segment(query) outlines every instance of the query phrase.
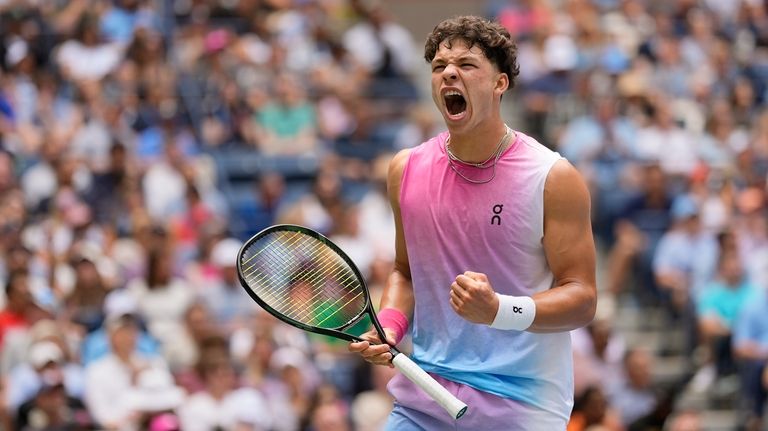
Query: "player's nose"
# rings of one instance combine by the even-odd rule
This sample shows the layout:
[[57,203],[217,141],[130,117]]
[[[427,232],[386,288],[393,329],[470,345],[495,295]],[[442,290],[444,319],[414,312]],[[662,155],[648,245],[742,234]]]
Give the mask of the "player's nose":
[[447,64],[443,70],[443,79],[447,82],[455,80],[458,78],[457,70],[455,66],[451,64]]

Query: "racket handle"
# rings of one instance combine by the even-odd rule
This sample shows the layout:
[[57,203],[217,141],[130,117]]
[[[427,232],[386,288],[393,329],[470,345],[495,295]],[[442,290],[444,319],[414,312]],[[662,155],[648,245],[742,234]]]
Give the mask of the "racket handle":
[[455,419],[459,418],[467,411],[467,405],[457,398],[441,385],[414,362],[404,354],[400,353],[394,355],[392,362],[395,367],[405,376],[414,383],[420,387]]

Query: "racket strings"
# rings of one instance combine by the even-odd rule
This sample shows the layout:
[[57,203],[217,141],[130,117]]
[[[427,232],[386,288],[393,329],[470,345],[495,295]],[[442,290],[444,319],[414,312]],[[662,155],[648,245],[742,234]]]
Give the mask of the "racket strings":
[[[241,270],[249,287],[271,307],[290,318],[311,325],[320,326],[332,319],[331,324],[343,319],[342,326],[358,317],[365,307],[364,288],[355,273],[343,259],[332,249],[318,239],[299,232],[275,232],[256,242],[249,250],[245,250],[241,258]],[[306,295],[298,298],[294,290],[300,287],[299,282],[309,289]]]
[[[329,287],[336,287],[334,283],[330,283],[315,289],[317,292],[310,298],[299,298],[303,301],[297,301],[285,311],[287,313],[304,311],[304,314],[293,315],[302,319],[312,316],[313,308],[304,306],[306,303],[313,304],[317,303],[317,298],[324,294],[331,298],[337,298],[334,302],[326,306],[325,310],[315,310],[315,314],[322,316],[334,308],[350,294],[354,296],[341,305],[342,309],[363,294],[359,291],[355,294],[357,279],[337,254],[319,242],[305,241],[297,246],[315,261],[323,262],[322,266],[316,267],[304,265],[304,262],[294,260],[293,264],[306,267],[297,273],[291,274],[291,278],[294,282],[304,281],[316,286],[318,282],[323,281],[325,275],[329,275],[347,289],[336,289],[332,292],[327,291]],[[280,302],[280,306],[291,301],[290,296],[284,296]],[[333,316],[333,312],[321,321],[315,324],[319,325]]]
[[[299,320],[310,321],[316,326],[320,326],[330,319],[349,309],[349,305],[362,296],[362,292],[355,292],[355,285],[357,280],[336,254],[327,249],[321,250],[318,255],[316,250],[307,250],[306,246],[303,251],[309,251],[316,262],[320,258],[324,263],[321,267],[313,266],[306,267],[291,276],[293,283],[305,282],[313,287],[315,294],[309,298],[304,297],[294,298],[287,294],[279,304],[284,305],[288,302],[288,307],[282,307],[286,313]],[[347,320],[351,319],[358,314],[357,310],[351,310],[348,314]],[[331,282],[326,282],[326,276],[330,276]],[[321,316],[325,316],[322,320],[317,321]]]
[[[312,284],[318,277],[317,275],[308,277],[309,270],[297,272],[283,271],[279,273],[268,275],[262,272],[255,272],[256,278],[250,278],[248,282],[253,290],[261,297],[268,302],[270,306],[283,314],[296,320],[311,322],[318,304],[322,303],[324,292],[316,288],[314,295],[307,293],[303,295],[300,293],[283,292],[271,286],[275,284],[274,278],[278,278],[277,282],[296,290],[296,284],[302,282]],[[293,280],[286,284],[286,279]]]
[[[284,265],[280,275],[295,281],[306,281],[312,284],[316,284],[323,276],[325,272],[335,276],[338,281],[348,289],[339,291],[333,292],[335,298],[339,294],[346,295],[347,293],[354,292],[354,285],[358,280],[345,264],[339,259],[338,255],[325,246],[321,246],[318,250],[308,250],[307,246],[312,243],[306,241],[302,244],[291,243],[300,247],[302,251],[309,252],[315,260],[324,262],[320,267],[304,269],[297,274],[290,269],[300,267],[306,262],[300,260],[296,260],[294,256],[275,255],[272,250],[267,250],[275,259],[279,259],[287,257],[292,260],[288,265]],[[280,297],[270,294],[270,297],[277,300],[274,304],[274,308],[279,308],[292,300],[289,295],[284,295]],[[323,289],[317,289],[317,293],[312,298],[302,298],[301,303],[306,303],[308,300],[311,305],[321,294],[325,293]],[[290,308],[279,310],[285,314],[293,310]],[[304,318],[309,317],[309,312],[304,315],[294,315],[297,317]],[[305,275],[311,272],[316,272],[309,279]],[[363,293],[357,293],[348,303],[352,301]],[[328,272],[324,270],[336,267],[336,271]],[[345,298],[341,297],[336,302],[343,300]],[[325,253],[325,257],[317,254]],[[339,277],[339,273],[343,274],[343,278]],[[299,309],[298,305],[292,308]],[[303,307],[310,311],[309,307]],[[294,253],[296,256],[300,253]]]
[[[266,240],[271,241],[267,244],[259,246],[257,251],[251,256],[246,259],[241,261],[241,267],[244,274],[248,273],[252,269],[260,262],[258,260],[248,267],[244,266],[258,257],[264,252],[271,252],[274,244],[280,242],[286,235],[273,234],[268,237],[265,237],[258,241],[259,244]],[[284,244],[286,246],[294,245],[297,242],[303,239],[300,235],[294,235],[290,243]],[[257,247],[255,243],[253,246],[249,248],[249,251]]]
[[[287,265],[280,265],[281,270],[268,274],[262,271],[253,271],[250,273],[262,276],[261,281],[268,281],[273,278],[286,278],[295,281],[306,281],[312,283],[316,283],[323,274],[319,271],[314,271],[315,273],[309,279],[304,275],[313,270],[325,270],[333,264],[333,261],[328,261],[320,267],[314,268],[309,268],[301,270],[297,273],[295,268],[300,268],[305,265],[305,261],[296,259],[297,253],[291,254],[275,254],[273,250],[268,251],[272,256],[272,262],[276,262],[287,258],[291,260]],[[274,305],[280,305],[288,301],[289,297],[283,296],[275,298],[278,300]]]
[[[272,288],[275,278],[282,283],[286,280],[290,280],[294,283],[288,283],[289,286],[301,281],[305,281],[311,284],[317,281],[320,273],[315,273],[314,276],[308,277],[309,269],[301,269],[304,265],[304,260],[297,259],[298,253],[288,254],[277,254],[272,250],[268,250],[269,257],[274,262],[281,259],[289,259],[286,266],[285,264],[277,266],[281,270],[268,272],[258,270],[252,271],[247,275],[257,275],[258,279],[249,280],[250,286],[256,290],[255,286],[263,287],[260,292],[272,299],[271,305],[282,312],[289,312],[290,308],[287,309],[281,306],[288,304],[290,307],[291,297],[288,295],[278,295],[278,291]],[[303,297],[303,302],[312,301],[323,292],[318,290],[315,296],[309,298]],[[254,280],[259,281],[258,284],[253,283]],[[271,266],[268,263],[263,266]]]
[[[324,254],[328,261],[333,262],[336,268],[331,274],[340,285],[333,294],[332,297],[338,297],[338,299],[331,304],[324,310],[319,313],[323,315],[327,312],[338,306],[339,310],[345,310],[347,306],[363,295],[361,287],[357,278],[353,272],[337,254],[327,247],[322,246],[322,248],[314,247]],[[316,324],[320,325],[332,317],[335,313],[329,313],[324,319]],[[322,275],[318,272],[315,278],[318,278]],[[353,296],[347,300],[345,299],[349,295]],[[339,306],[339,303],[346,300],[347,301]],[[331,287],[336,287],[336,284],[330,284]],[[318,289],[321,292],[325,289]],[[322,243],[316,242],[315,245]],[[304,244],[309,246],[308,242]],[[313,253],[318,250],[312,250]]]

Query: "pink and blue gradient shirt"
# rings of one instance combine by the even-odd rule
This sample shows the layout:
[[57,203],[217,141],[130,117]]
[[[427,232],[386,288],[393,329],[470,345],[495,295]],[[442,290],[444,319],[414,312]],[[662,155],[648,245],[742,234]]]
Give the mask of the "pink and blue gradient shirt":
[[[449,133],[444,132],[412,150],[402,175],[400,206],[415,298],[413,327],[414,360],[426,370],[482,391],[522,402],[568,420],[573,402],[573,371],[569,332],[546,334],[499,330],[466,321],[453,311],[449,302],[450,285],[457,275],[469,271],[485,273],[496,292],[507,295],[531,295],[553,287],[553,275],[547,263],[543,247],[543,197],[545,181],[552,166],[563,157],[520,132],[498,160],[495,177],[486,184],[469,183],[450,168],[444,146]],[[482,169],[455,164],[466,177],[481,180],[490,177],[492,168]]]

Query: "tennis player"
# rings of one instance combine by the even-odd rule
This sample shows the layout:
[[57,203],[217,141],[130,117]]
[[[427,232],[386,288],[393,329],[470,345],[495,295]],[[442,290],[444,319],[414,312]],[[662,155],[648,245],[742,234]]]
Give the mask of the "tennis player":
[[[427,38],[424,57],[431,66],[431,94],[449,129],[413,149],[400,151],[391,161],[388,177],[388,191],[396,221],[396,260],[381,301],[379,316],[390,344],[397,344],[410,328],[413,338],[413,359],[470,407],[465,415],[456,422],[407,378],[397,374],[387,386],[396,401],[387,425],[387,430],[565,430],[573,404],[573,373],[569,331],[591,322],[596,309],[595,253],[590,221],[590,197],[581,176],[566,160],[523,133],[507,127],[499,114],[502,96],[513,84],[518,72],[515,43],[502,26],[478,17],[464,16],[441,21]],[[359,353],[370,363],[388,365],[392,356],[372,331],[364,336],[368,341],[350,344],[348,350]]]

